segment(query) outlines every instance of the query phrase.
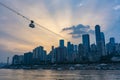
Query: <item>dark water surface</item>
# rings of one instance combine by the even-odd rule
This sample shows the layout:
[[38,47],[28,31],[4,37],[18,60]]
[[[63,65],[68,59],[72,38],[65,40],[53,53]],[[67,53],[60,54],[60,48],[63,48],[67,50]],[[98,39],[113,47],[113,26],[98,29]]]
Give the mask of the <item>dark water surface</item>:
[[61,71],[51,70],[16,70],[4,69],[0,69],[0,80],[120,80],[120,70],[105,70],[107,71],[101,70],[102,71],[98,70],[65,70]]

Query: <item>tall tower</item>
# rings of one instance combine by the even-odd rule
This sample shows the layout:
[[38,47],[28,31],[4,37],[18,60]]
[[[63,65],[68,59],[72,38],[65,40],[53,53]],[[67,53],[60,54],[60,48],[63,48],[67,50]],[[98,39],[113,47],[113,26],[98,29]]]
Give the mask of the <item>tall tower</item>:
[[97,51],[99,57],[106,55],[105,54],[105,42],[104,33],[100,31],[100,27],[101,26],[97,25],[95,27],[95,35],[96,39]]
[[87,60],[88,62],[89,58],[90,53],[89,55],[90,51],[90,43],[89,34],[85,34],[83,35],[82,36],[82,40],[84,49],[84,53],[83,54],[86,60]]
[[90,43],[89,34],[84,34],[83,36],[82,34],[82,39],[83,45],[85,49],[85,51],[89,52],[90,50]]
[[67,60],[70,61],[72,57],[71,52],[71,42],[67,42]]
[[60,40],[59,45],[60,47],[64,47],[64,40]]
[[101,32],[101,40],[104,46],[105,46],[105,37],[103,32]]
[[95,30],[96,42],[97,46],[99,46],[99,44],[101,41],[101,37],[100,26],[98,25],[95,26]]
[[71,42],[67,42],[67,47],[70,51],[71,43]]
[[106,54],[105,41],[105,37],[103,32],[101,32],[101,42],[102,52],[102,56],[106,56],[108,54]]

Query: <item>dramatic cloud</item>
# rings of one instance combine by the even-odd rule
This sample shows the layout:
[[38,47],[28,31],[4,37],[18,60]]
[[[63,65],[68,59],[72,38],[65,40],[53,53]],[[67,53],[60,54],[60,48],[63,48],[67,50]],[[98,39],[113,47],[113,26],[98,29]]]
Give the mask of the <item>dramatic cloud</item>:
[[77,38],[81,37],[82,34],[94,34],[94,31],[89,27],[91,26],[85,25],[87,26],[80,24],[79,25],[68,27],[62,29],[63,32],[68,32],[69,35],[72,35],[72,38]]

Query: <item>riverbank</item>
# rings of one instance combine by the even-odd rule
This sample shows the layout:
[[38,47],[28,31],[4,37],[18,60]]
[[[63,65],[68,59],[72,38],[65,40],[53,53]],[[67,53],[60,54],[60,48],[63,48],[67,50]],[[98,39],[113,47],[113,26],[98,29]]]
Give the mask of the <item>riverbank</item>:
[[53,70],[120,70],[120,64],[119,63],[113,64],[108,64],[103,63],[99,64],[59,64],[45,65],[30,65],[32,66],[28,65],[30,66],[18,65],[8,65],[1,68],[3,69],[45,69],[50,70],[48,69]]

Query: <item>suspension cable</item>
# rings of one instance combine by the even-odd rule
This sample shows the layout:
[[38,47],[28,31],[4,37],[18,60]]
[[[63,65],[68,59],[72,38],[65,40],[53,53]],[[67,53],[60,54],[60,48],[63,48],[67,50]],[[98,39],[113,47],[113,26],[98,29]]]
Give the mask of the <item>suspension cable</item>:
[[[6,8],[16,14],[29,21],[30,21],[32,20],[22,14],[11,8],[4,4],[0,2],[0,5]],[[66,40],[66,41],[70,41],[61,35],[57,33],[56,33],[53,31],[43,26],[36,22],[34,22],[35,24],[44,29],[60,37]]]

